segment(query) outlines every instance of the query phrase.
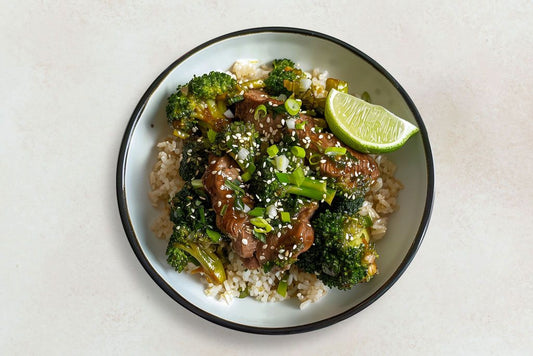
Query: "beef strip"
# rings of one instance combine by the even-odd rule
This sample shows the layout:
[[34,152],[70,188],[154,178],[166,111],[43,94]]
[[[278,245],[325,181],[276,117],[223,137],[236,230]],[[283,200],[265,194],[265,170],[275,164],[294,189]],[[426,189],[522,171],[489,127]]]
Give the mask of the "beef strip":
[[290,130],[283,124],[284,114],[276,114],[269,110],[266,116],[260,120],[254,119],[255,109],[262,104],[266,106],[270,105],[277,106],[283,105],[283,101],[270,97],[262,90],[255,89],[244,92],[244,100],[236,104],[235,116],[243,121],[252,122],[259,133],[267,138],[270,143],[275,143],[280,141],[284,133],[288,132],[296,136],[300,145],[306,148],[308,157],[312,154],[321,153],[328,147],[345,147],[350,155],[340,156],[325,156],[320,160],[319,169],[321,175],[337,179],[349,189],[354,189],[371,184],[380,174],[377,164],[369,155],[356,151],[346,146],[332,134],[315,131],[317,119],[301,113],[297,123],[305,122],[305,128]]
[[323,155],[320,160],[319,167],[320,174],[323,176],[337,179],[349,189],[353,189],[370,184],[379,177],[380,172],[377,164],[371,156],[354,150],[344,144],[332,134],[325,132],[323,133],[316,130],[316,119],[306,115],[301,115],[297,122],[301,123],[305,122],[304,129],[290,130],[292,134],[296,135],[300,144],[305,148],[308,158],[313,154],[317,153],[322,154],[327,147],[345,147],[347,152],[345,155],[331,156]]
[[[312,246],[314,239],[314,231],[310,223],[311,218],[319,206],[315,201],[303,207],[294,217],[290,227],[286,228],[282,231],[269,234],[265,243],[260,243],[256,253],[257,260],[262,264],[279,259],[284,260],[284,259],[295,260],[298,255],[306,251]],[[291,265],[286,265],[287,268]]]
[[[250,222],[247,214],[235,208],[235,197],[234,192],[225,185],[226,178],[233,181],[239,177],[239,170],[237,165],[231,157],[227,156],[217,157],[219,156],[209,155],[209,164],[202,178],[203,184],[205,188],[210,195],[213,208],[216,214],[216,225],[222,232],[230,237],[232,241],[231,245],[233,250],[245,261],[251,257],[252,261],[259,242],[252,234],[253,227]],[[253,209],[253,201],[250,196],[246,195],[242,198],[244,204]]]
[[[281,114],[275,114],[268,106],[279,106],[284,104],[284,102],[268,96],[265,91],[254,89],[244,92],[244,100],[236,104],[235,115],[238,118],[243,121],[252,123],[258,133],[271,143],[279,142],[281,140],[283,127],[282,121],[285,115]],[[267,107],[267,112],[266,116],[259,120],[254,119],[255,109],[262,104]]]

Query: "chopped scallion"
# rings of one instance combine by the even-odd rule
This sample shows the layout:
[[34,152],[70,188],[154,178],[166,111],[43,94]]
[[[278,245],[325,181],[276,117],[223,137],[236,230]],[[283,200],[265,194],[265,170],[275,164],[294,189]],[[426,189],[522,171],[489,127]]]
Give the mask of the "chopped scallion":
[[268,223],[268,221],[267,220],[261,217],[257,217],[255,218],[250,219],[250,223],[255,226],[254,227],[254,231],[258,232],[259,233],[267,233],[273,230],[272,226]]
[[216,139],[217,134],[215,130],[209,129],[207,133],[207,136],[210,143],[214,143]]
[[295,126],[296,129],[301,130],[305,129],[306,121],[301,121],[303,122],[296,123]]
[[301,166],[298,166],[292,173],[290,177],[292,182],[298,186],[300,186],[305,180],[305,174]]
[[260,104],[262,105],[257,106],[254,113],[254,119],[257,120],[262,120],[267,114],[267,110],[265,106],[266,105]]
[[313,154],[309,157],[309,161],[310,165],[316,165],[320,163],[322,156],[320,154],[316,153],[314,154]]
[[279,147],[278,149],[277,145],[273,145],[267,148],[267,152],[270,158],[276,156],[279,151]]
[[260,217],[264,216],[265,210],[265,208],[259,207],[255,207],[255,208],[249,211],[248,214],[249,215],[255,217]]
[[291,153],[293,153],[296,157],[303,158],[305,157],[306,153],[305,149],[299,146],[292,146],[291,149]]
[[331,156],[342,155],[346,154],[347,149],[344,147],[327,147],[324,153],[327,155]]
[[289,212],[287,212],[283,211],[282,213],[281,211],[281,221],[283,222],[287,222],[287,223],[291,221],[291,217]]
[[192,181],[191,179],[191,184],[193,188],[197,189],[199,188],[203,188],[203,184],[202,179],[193,179]]
[[302,104],[295,99],[291,98],[290,98],[285,101],[284,106],[288,114],[292,116],[296,115],[299,113],[301,105]]

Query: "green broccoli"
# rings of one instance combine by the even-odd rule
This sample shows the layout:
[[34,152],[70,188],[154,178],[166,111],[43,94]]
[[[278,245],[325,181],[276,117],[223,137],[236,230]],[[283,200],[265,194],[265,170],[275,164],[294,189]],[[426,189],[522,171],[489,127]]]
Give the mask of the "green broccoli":
[[191,136],[184,141],[182,152],[182,157],[179,168],[179,174],[184,181],[189,181],[202,176],[205,171],[209,154],[212,151],[210,143],[203,137]]
[[225,279],[225,274],[222,259],[216,254],[219,249],[222,236],[216,229],[216,217],[207,194],[202,189],[194,189],[191,183],[187,183],[170,201],[170,219],[174,224],[174,228],[166,250],[167,263],[179,272],[183,271],[189,261],[199,265],[199,270],[204,273],[212,283],[222,283]]
[[199,76],[195,76],[185,85],[178,86],[177,91],[169,96],[166,111],[168,121],[176,130],[175,134],[179,137],[183,138],[187,137],[196,130],[198,125],[208,128],[219,130],[221,126],[221,122],[225,124],[227,120],[224,115],[228,106],[242,99],[237,81],[229,75],[225,73],[212,71],[210,73]]
[[265,88],[268,94],[275,96],[283,94],[289,97],[296,90],[299,85],[299,79],[306,75],[301,70],[295,67],[295,63],[289,59],[277,59],[272,62],[273,70],[269,73],[268,77],[264,80]]
[[167,258],[167,262],[178,272],[182,272],[190,260],[200,265],[199,271],[203,272],[211,283],[221,284],[226,278],[225,270],[221,259],[217,256],[215,247],[212,240],[206,233],[198,231],[192,231],[184,227],[176,227],[169,241],[166,252]]
[[367,228],[363,226],[361,221],[341,212],[333,212],[329,210],[324,210],[315,215],[311,223],[315,231],[315,240],[313,246],[299,257],[297,263],[298,267],[307,272],[316,274],[318,278],[328,286],[344,290],[350,289],[356,284],[370,280],[377,271],[375,261],[377,255],[373,246],[370,242]]
[[203,189],[195,189],[189,181],[183,187],[170,201],[170,219],[175,225],[186,227],[193,231],[210,229],[212,230],[216,229],[215,218],[216,220],[216,214],[212,208],[209,196]]

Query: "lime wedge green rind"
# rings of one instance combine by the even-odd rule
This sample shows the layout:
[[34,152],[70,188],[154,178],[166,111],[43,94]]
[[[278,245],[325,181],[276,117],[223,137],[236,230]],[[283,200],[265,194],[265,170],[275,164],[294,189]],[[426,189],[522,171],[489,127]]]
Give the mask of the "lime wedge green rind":
[[354,96],[331,89],[327,98],[325,110],[325,118],[331,130],[343,143],[356,150],[367,153],[381,153],[393,151],[403,146],[410,137],[419,131],[417,127],[392,113],[383,107],[378,105],[371,104]]

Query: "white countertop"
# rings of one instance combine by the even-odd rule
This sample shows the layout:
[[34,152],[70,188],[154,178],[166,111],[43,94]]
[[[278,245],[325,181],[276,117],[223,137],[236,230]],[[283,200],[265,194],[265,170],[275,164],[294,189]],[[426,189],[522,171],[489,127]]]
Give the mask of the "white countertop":
[[[2,2],[0,14],[0,209],[0,302],[2,306],[0,330],[0,354],[226,354],[280,355],[495,354],[527,354],[533,351],[533,242],[533,188],[531,183],[533,140],[533,5],[531,1],[410,2],[311,1],[303,9],[302,2],[271,1],[253,9],[247,1],[145,2],[104,1],[60,3],[42,1]],[[350,319],[318,331],[288,336],[260,336],[229,330],[195,316],[168,297],[145,272],[131,250],[119,219],[115,189],[115,171],[120,142],[133,108],[154,78],[174,60],[200,43],[219,35],[244,28],[275,25],[307,28],[334,36],[355,46],[383,65],[405,88],[417,106],[427,126],[434,155],[436,179],[433,214],[425,239],[415,259],[400,280],[379,300]]]

